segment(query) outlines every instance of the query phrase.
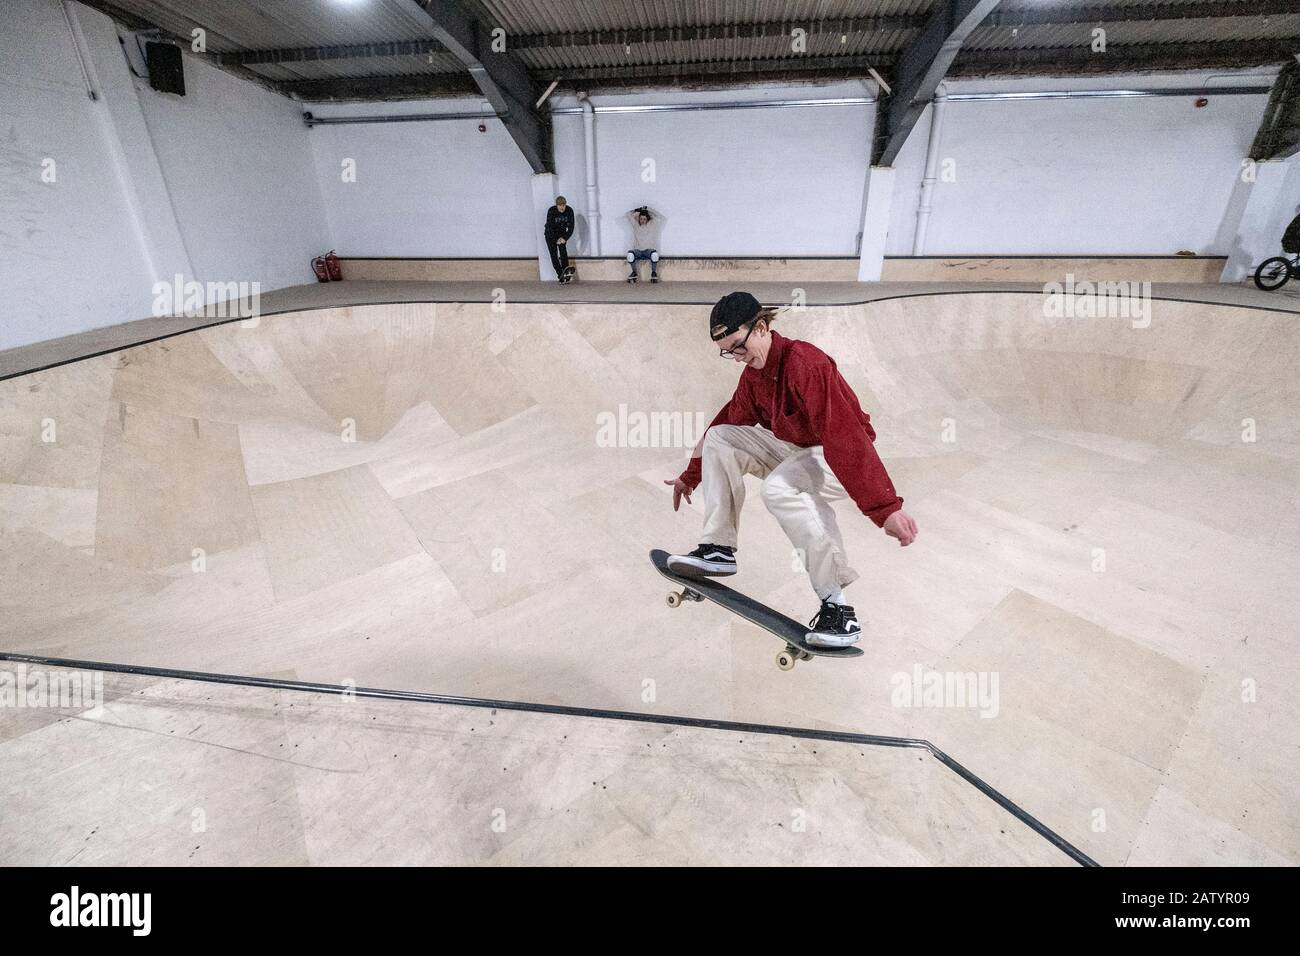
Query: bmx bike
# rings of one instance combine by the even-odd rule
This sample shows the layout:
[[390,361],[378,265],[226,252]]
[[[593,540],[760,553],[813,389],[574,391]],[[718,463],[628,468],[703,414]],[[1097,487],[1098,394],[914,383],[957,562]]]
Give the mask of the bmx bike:
[[1254,275],[1254,283],[1259,290],[1272,291],[1282,288],[1291,278],[1300,277],[1300,254],[1294,255],[1275,256],[1264,261],[1256,269]]

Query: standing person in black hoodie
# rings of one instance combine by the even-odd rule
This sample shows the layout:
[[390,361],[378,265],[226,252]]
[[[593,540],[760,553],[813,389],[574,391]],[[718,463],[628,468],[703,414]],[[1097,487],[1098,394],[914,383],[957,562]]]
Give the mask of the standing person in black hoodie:
[[1300,215],[1296,215],[1284,231],[1282,239],[1282,247],[1283,251],[1291,255],[1300,254]]
[[570,282],[576,272],[574,267],[570,266],[567,251],[567,240],[572,236],[575,225],[575,216],[572,208],[568,206],[564,196],[557,196],[555,203],[547,212],[544,235],[554,269],[560,282],[565,283]]

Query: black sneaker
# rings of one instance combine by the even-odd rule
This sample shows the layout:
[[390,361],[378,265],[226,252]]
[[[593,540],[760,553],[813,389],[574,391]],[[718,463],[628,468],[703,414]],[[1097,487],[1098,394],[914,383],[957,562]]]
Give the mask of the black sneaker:
[[831,648],[851,646],[860,639],[861,629],[855,615],[853,607],[823,601],[819,612],[809,624],[812,630],[807,633],[805,639],[810,646]]
[[736,574],[737,565],[734,555],[734,548],[704,543],[688,554],[680,555],[670,555],[667,560],[668,567],[675,572],[683,575],[710,576],[723,576]]

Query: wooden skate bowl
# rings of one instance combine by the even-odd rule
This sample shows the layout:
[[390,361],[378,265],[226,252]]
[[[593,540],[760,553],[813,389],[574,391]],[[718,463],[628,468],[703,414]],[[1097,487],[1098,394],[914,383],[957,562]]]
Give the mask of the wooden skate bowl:
[[[0,650],[53,657],[717,718],[929,739],[1102,863],[1295,863],[1300,861],[1300,776],[1296,581],[1300,579],[1300,334],[1293,314],[1155,300],[1148,328],[1125,318],[1046,318],[1038,294],[950,293],[788,312],[776,327],[830,352],[872,416],[881,453],[922,532],[915,546],[901,550],[850,506],[836,506],[850,556],[862,578],[848,590],[865,626],[864,659],[774,668],[771,638],[711,605],[664,606],[665,583],[644,558],[648,548],[692,548],[700,530],[699,502],[674,515],[668,486],[688,454],[636,430],[642,415],[679,447],[727,399],[739,372],[708,341],[704,306],[380,305],[266,316],[254,329],[231,323],[0,382]],[[816,601],[750,478],[735,587],[796,618],[812,616]],[[935,672],[997,693],[976,706],[905,706]]]

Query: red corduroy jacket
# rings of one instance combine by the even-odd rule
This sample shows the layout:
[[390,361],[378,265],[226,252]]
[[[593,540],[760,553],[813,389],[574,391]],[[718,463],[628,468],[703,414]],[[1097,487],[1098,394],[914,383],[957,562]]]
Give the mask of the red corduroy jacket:
[[[745,366],[733,396],[709,425],[763,426],[780,439],[805,447],[821,445],[827,464],[862,513],[880,527],[903,503],[874,447],[875,433],[855,394],[838,371],[835,361],[811,343],[785,338],[773,330],[771,347],[763,370]],[[679,478],[693,490],[702,479],[701,459],[694,456]]]

